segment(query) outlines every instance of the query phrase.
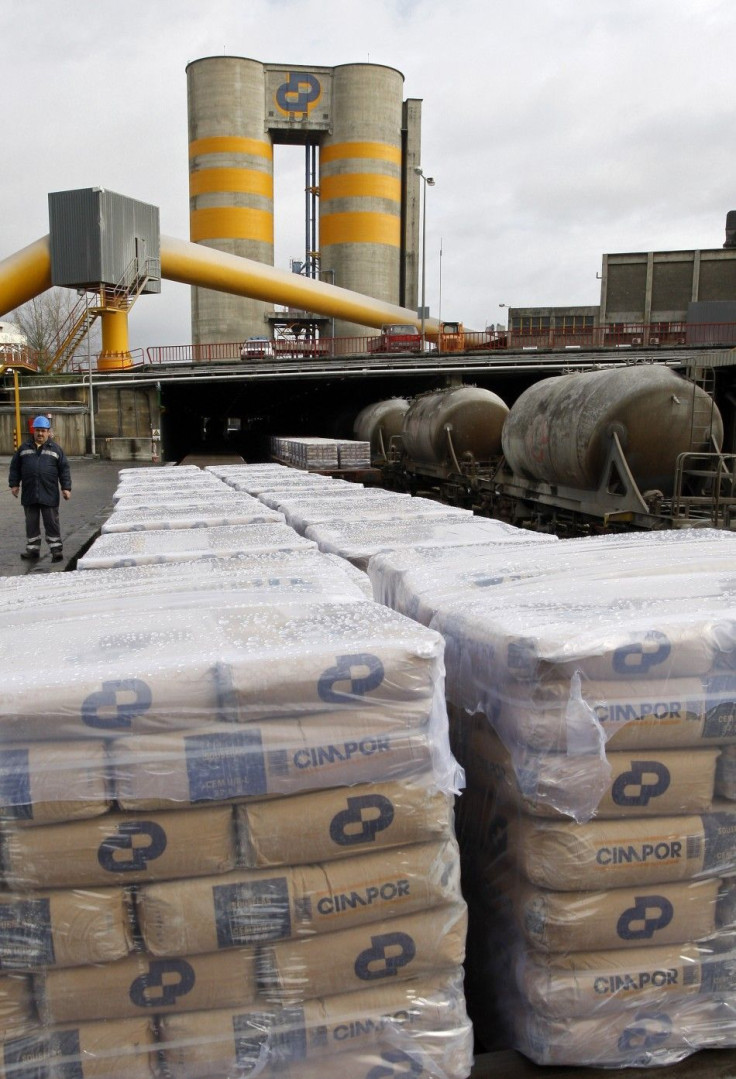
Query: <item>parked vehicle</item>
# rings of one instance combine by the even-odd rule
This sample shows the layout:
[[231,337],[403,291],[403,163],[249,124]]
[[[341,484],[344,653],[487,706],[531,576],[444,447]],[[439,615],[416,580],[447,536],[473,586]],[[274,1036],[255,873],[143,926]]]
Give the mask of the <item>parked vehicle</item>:
[[372,353],[392,353],[417,352],[421,351],[421,336],[414,325],[408,324],[386,324],[381,327],[381,337],[370,338],[368,342],[368,351]]
[[246,359],[265,358],[273,356],[273,345],[271,339],[259,336],[255,336],[247,339],[241,347],[240,355],[241,359]]

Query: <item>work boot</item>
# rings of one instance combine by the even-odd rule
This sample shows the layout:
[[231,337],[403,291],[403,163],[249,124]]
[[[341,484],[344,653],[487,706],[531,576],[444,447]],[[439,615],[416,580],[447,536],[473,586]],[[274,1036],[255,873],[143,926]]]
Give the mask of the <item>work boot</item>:
[[25,560],[37,560],[40,556],[40,552],[33,550],[26,550],[21,553],[20,557]]
[[63,561],[63,553],[60,551],[54,551],[51,557],[51,562],[56,563]]

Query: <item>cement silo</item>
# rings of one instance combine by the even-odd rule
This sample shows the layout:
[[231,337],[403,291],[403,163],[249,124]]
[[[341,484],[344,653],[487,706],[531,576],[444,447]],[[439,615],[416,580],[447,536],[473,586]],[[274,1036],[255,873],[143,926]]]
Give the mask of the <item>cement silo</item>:
[[[417,99],[402,100],[404,78],[398,70],[380,65],[348,64],[333,68],[277,65],[234,57],[208,57],[187,66],[190,152],[191,239],[206,245],[273,265],[273,144],[303,145],[306,149],[305,274],[389,303],[416,310],[418,286],[419,180],[414,171],[420,164],[421,102]],[[271,335],[266,304],[195,288],[193,292],[192,325],[194,343],[235,342],[251,336]],[[336,337],[364,337],[377,331],[337,320],[333,328]]]
[[[334,68],[332,132],[323,140],[320,152],[320,251],[322,268],[334,271],[335,284],[397,303],[400,290],[402,187],[402,127],[403,75],[394,69],[371,64],[350,64]],[[335,336],[361,335],[366,332],[363,328],[340,322],[335,327]]]
[[[236,57],[208,57],[187,65],[189,135],[190,205],[190,234],[193,242],[273,265],[273,146],[265,127],[265,71],[263,63]],[[256,334],[269,335],[265,316],[267,305],[260,301],[194,287],[192,291],[192,330],[194,343],[235,342]]]

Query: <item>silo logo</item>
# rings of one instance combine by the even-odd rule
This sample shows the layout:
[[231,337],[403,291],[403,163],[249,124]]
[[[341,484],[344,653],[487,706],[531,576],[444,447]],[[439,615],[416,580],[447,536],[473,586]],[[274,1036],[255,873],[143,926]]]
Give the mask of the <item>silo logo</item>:
[[308,113],[318,102],[322,94],[321,84],[315,75],[302,72],[290,72],[286,82],[282,83],[276,91],[275,100],[280,111],[290,115],[294,113]]

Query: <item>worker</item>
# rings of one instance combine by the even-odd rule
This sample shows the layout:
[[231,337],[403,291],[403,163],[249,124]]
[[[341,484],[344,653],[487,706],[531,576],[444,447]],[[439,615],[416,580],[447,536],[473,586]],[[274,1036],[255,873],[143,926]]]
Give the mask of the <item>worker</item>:
[[11,492],[16,499],[22,488],[21,499],[25,514],[26,546],[20,557],[26,560],[35,560],[40,557],[42,520],[53,563],[63,561],[63,543],[61,537],[59,515],[60,493],[66,501],[71,497],[71,476],[69,463],[61,446],[51,439],[51,423],[45,415],[34,418],[32,436],[25,440],[12,456],[9,471],[9,484]]

